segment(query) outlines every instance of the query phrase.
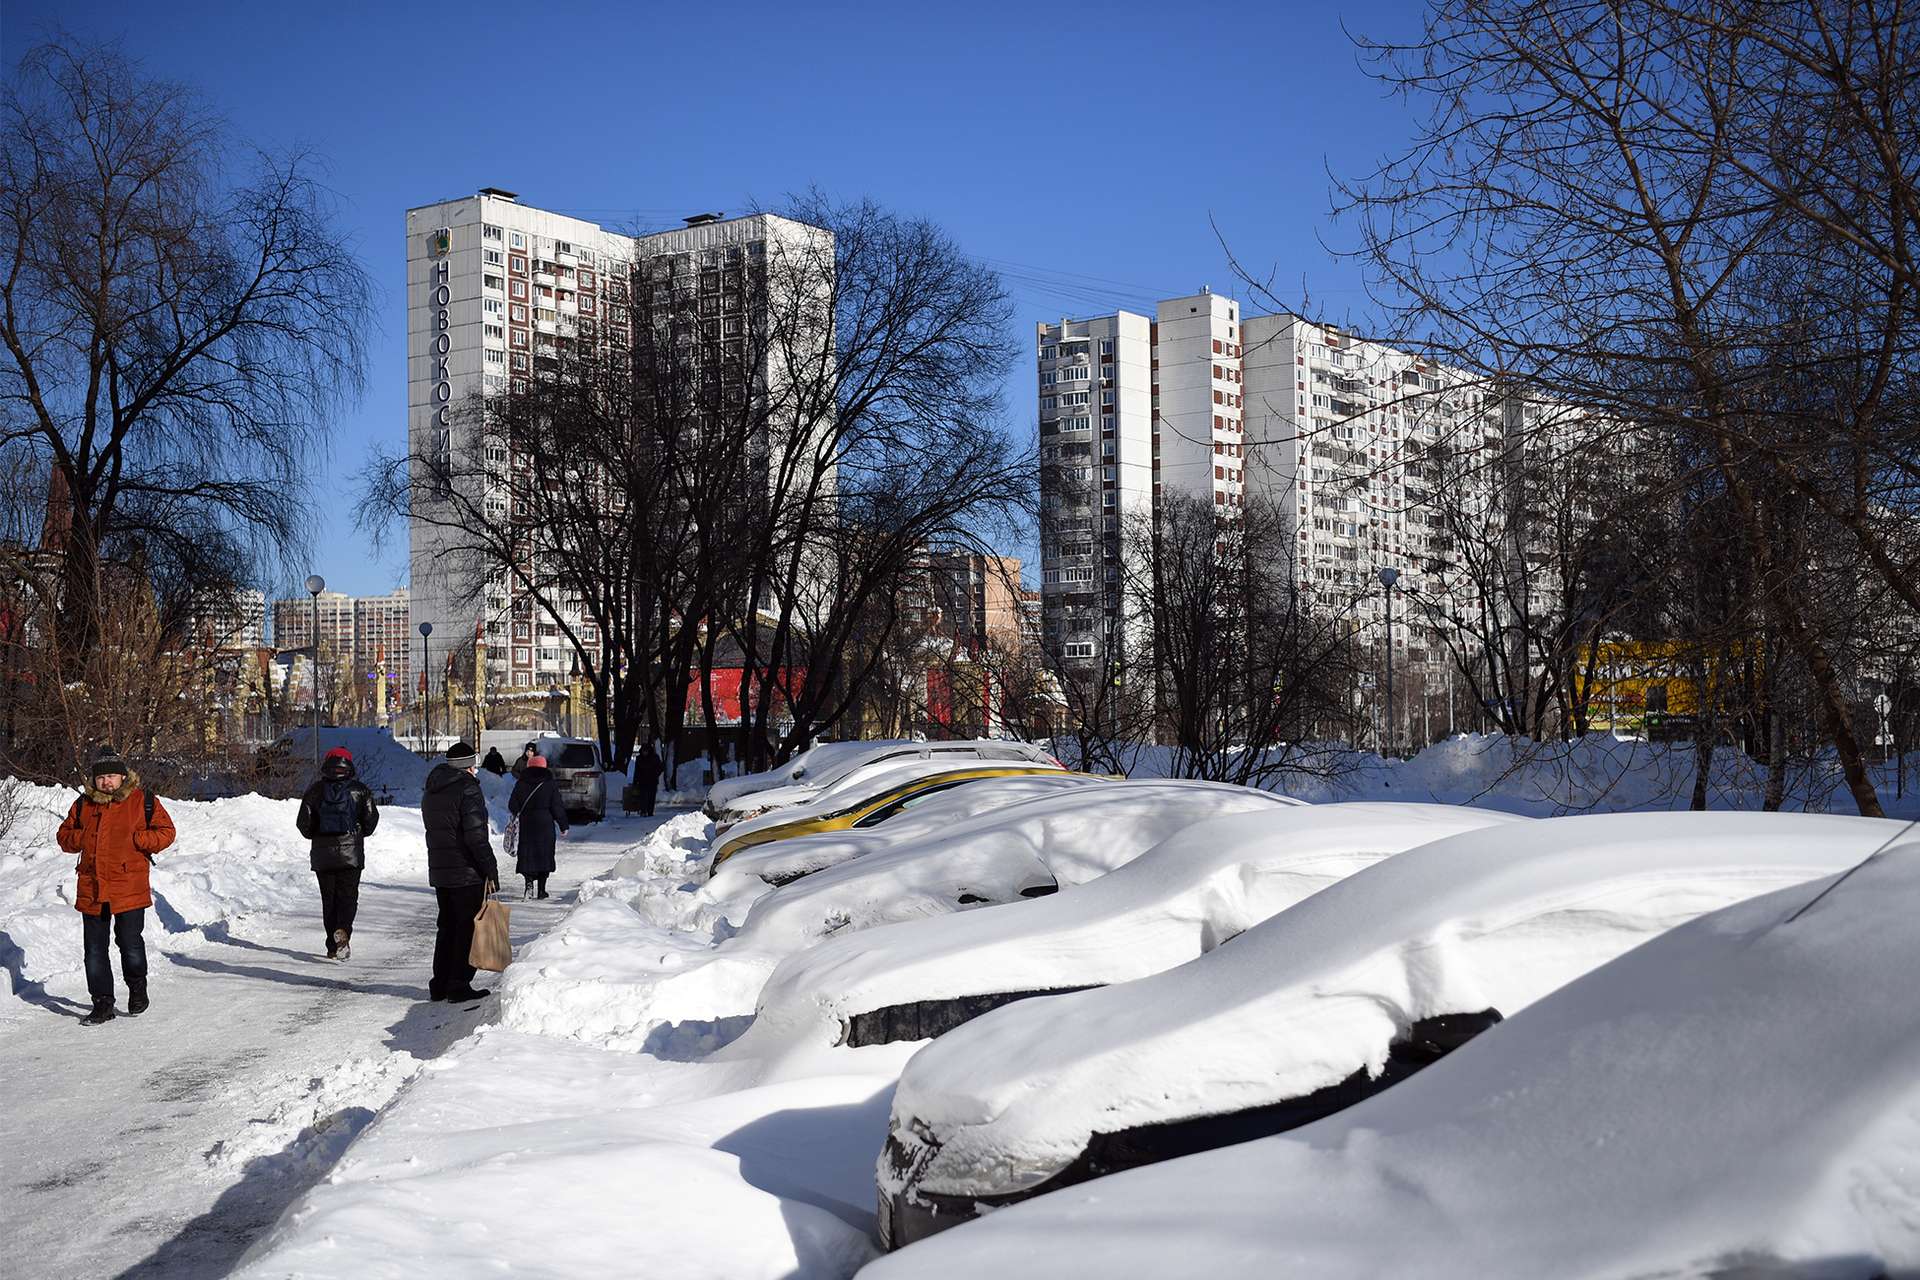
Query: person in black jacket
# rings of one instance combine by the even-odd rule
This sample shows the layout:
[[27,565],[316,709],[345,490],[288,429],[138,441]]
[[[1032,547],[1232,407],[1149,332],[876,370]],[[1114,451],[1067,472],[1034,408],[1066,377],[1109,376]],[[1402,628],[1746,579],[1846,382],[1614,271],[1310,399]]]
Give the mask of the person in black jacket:
[[505,776],[508,771],[508,766],[496,747],[489,748],[489,750],[480,767],[498,776]]
[[509,799],[509,812],[519,817],[516,869],[526,882],[525,897],[544,899],[549,897],[546,887],[546,879],[556,868],[556,834],[563,837],[569,830],[563,801],[545,757],[537,755],[530,758]]
[[638,789],[638,797],[641,806],[640,811],[643,816],[654,816],[657,797],[657,788],[665,766],[648,742],[633,762],[633,783]]
[[370,790],[358,780],[350,751],[338,746],[325,754],[317,780],[304,792],[295,822],[300,835],[311,840],[310,865],[319,881],[327,957],[348,960],[361,876],[365,865],[364,838],[375,832],[380,815]]
[[427,848],[429,881],[438,899],[437,935],[429,992],[431,1000],[459,1002],[481,998],[488,992],[471,987],[475,968],[469,962],[474,919],[499,875],[489,836],[489,820],[483,793],[474,775],[479,754],[466,742],[457,742],[428,776],[422,797],[422,817]]

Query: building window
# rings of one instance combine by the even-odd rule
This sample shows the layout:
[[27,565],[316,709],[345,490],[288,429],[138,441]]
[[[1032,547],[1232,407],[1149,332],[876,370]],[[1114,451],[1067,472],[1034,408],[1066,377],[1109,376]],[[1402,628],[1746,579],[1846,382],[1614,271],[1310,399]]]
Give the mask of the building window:
[[512,345],[518,347],[525,348],[528,344],[528,339],[526,331],[522,330],[514,330],[512,333]]
[[586,288],[591,288],[594,284],[594,275],[593,271],[582,268],[578,274],[578,281],[581,287]]
[[503,363],[504,357],[504,353],[496,350],[489,349],[484,352],[485,363],[493,365],[498,365]]
[[496,299],[483,299],[483,311],[488,314],[498,315],[503,313],[506,304]]
[[504,282],[502,277],[493,275],[483,275],[483,284],[485,288],[490,290],[499,291],[504,288]]
[[504,326],[492,324],[483,324],[483,336],[490,340],[505,342],[505,330]]
[[[518,371],[523,371],[528,368],[527,355],[517,352],[512,354],[512,368]],[[517,338],[523,335],[516,335]]]
[[498,241],[502,239],[503,233],[500,227],[489,225],[483,225],[483,239],[488,239]]
[[518,298],[527,298],[527,285],[522,281],[515,280],[511,282],[509,291],[512,296]]
[[513,305],[510,310],[511,317],[514,321],[524,323],[527,318],[527,311],[525,306],[521,305]]
[[488,249],[483,251],[483,261],[486,265],[499,266],[503,264],[503,254],[497,250]]

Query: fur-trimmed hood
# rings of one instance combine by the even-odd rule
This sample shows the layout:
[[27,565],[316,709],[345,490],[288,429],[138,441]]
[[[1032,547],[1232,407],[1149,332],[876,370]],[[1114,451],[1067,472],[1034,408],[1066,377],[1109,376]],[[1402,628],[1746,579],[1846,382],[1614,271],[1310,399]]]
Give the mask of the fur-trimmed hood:
[[130,769],[126,775],[122,785],[114,792],[103,792],[93,786],[91,780],[80,789],[86,798],[100,804],[115,804],[127,798],[139,787],[139,775]]

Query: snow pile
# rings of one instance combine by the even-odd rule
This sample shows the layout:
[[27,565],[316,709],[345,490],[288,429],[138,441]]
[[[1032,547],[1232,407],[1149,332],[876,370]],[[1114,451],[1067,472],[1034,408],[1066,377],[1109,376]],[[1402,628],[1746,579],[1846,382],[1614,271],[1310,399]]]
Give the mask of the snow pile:
[[835,1044],[854,1015],[894,1005],[983,994],[1053,990],[1126,982],[1181,965],[1345,877],[1398,852],[1465,831],[1526,821],[1514,817],[1446,806],[1360,803],[1347,805],[1277,806],[1202,821],[1178,831],[1124,866],[1069,892],[984,910],[917,920],[830,939],[784,960],[762,991],[755,1023],[731,1054],[773,1056],[793,1039]]
[[742,1280],[842,1280],[875,1255],[870,1160],[883,1134],[892,1081],[885,1075],[814,1078],[763,1088],[741,1088],[724,1073],[491,1029],[424,1065],[418,1079],[357,1141],[329,1178],[298,1201],[231,1274],[250,1280],[299,1275],[349,1275],[366,1280],[492,1274],[572,1280],[590,1276],[711,1276]]
[[938,1277],[1158,1276],[1287,1273],[1339,1280],[1392,1276],[1439,1280],[1511,1280],[1666,1275],[1873,1277],[1920,1272],[1920,986],[1912,980],[1920,965],[1920,843],[1897,845],[1836,885],[1830,879],[1743,902],[1673,930],[1562,988],[1410,1080],[1349,1110],[1293,1132],[1067,1188],[914,1245],[861,1273],[879,1280]]
[[[1294,745],[1265,753],[1278,771],[1258,786],[1312,802],[1347,800],[1409,800],[1471,805],[1545,818],[1570,813],[1690,809],[1697,763],[1695,744],[1622,741],[1602,732],[1569,742],[1535,741],[1501,735],[1463,734],[1434,744],[1406,761],[1384,758],[1337,743]],[[1811,761],[1790,762],[1782,807],[1786,811],[1853,813],[1855,807],[1836,758],[1830,752]],[[1730,746],[1716,749],[1708,779],[1707,807],[1713,811],[1762,809],[1768,769]],[[1888,816],[1920,817],[1920,773],[1904,779],[1897,762],[1874,766],[1873,778]],[[1132,744],[1123,752],[1131,778],[1165,777],[1177,772],[1174,748]],[[1071,743],[1055,744],[1071,767]]]
[[[823,776],[859,757],[893,748],[907,749],[918,745],[907,739],[888,739],[820,743],[792,757],[783,764],[769,770],[718,780],[706,796],[707,803],[717,810],[738,797],[772,788],[788,786],[810,776]],[[703,759],[692,763],[705,767]]]
[[[386,729],[321,727],[319,731],[318,754],[321,758],[334,747],[343,747],[352,753],[357,776],[377,795],[390,795],[396,803],[417,805],[432,763],[393,738]],[[300,786],[310,783],[315,773],[315,729],[300,727],[283,736],[279,749],[284,749],[279,769]]]
[[1418,1019],[1492,1009],[1509,1016],[1574,978],[1671,927],[1718,907],[1845,869],[1900,833],[1899,823],[1828,815],[1690,814],[1586,815],[1490,828],[1430,843],[1356,873],[1186,965],[1127,984],[1009,1005],[955,1030],[918,1054],[902,1078],[893,1121],[897,1138],[924,1151],[919,1188],[947,1195],[1003,1194],[1036,1184],[1074,1161],[1093,1134],[1277,1103],[1339,1082],[1363,1067],[1376,1077],[1385,1066],[1390,1041]]

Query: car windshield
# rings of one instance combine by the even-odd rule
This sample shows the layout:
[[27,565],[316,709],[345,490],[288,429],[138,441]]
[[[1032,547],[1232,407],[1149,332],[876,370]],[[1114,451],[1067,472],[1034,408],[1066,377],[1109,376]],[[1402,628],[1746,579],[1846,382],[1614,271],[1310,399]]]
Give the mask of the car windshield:
[[592,769],[597,767],[597,760],[595,748],[588,744],[570,744],[563,747],[554,766],[563,769]]

